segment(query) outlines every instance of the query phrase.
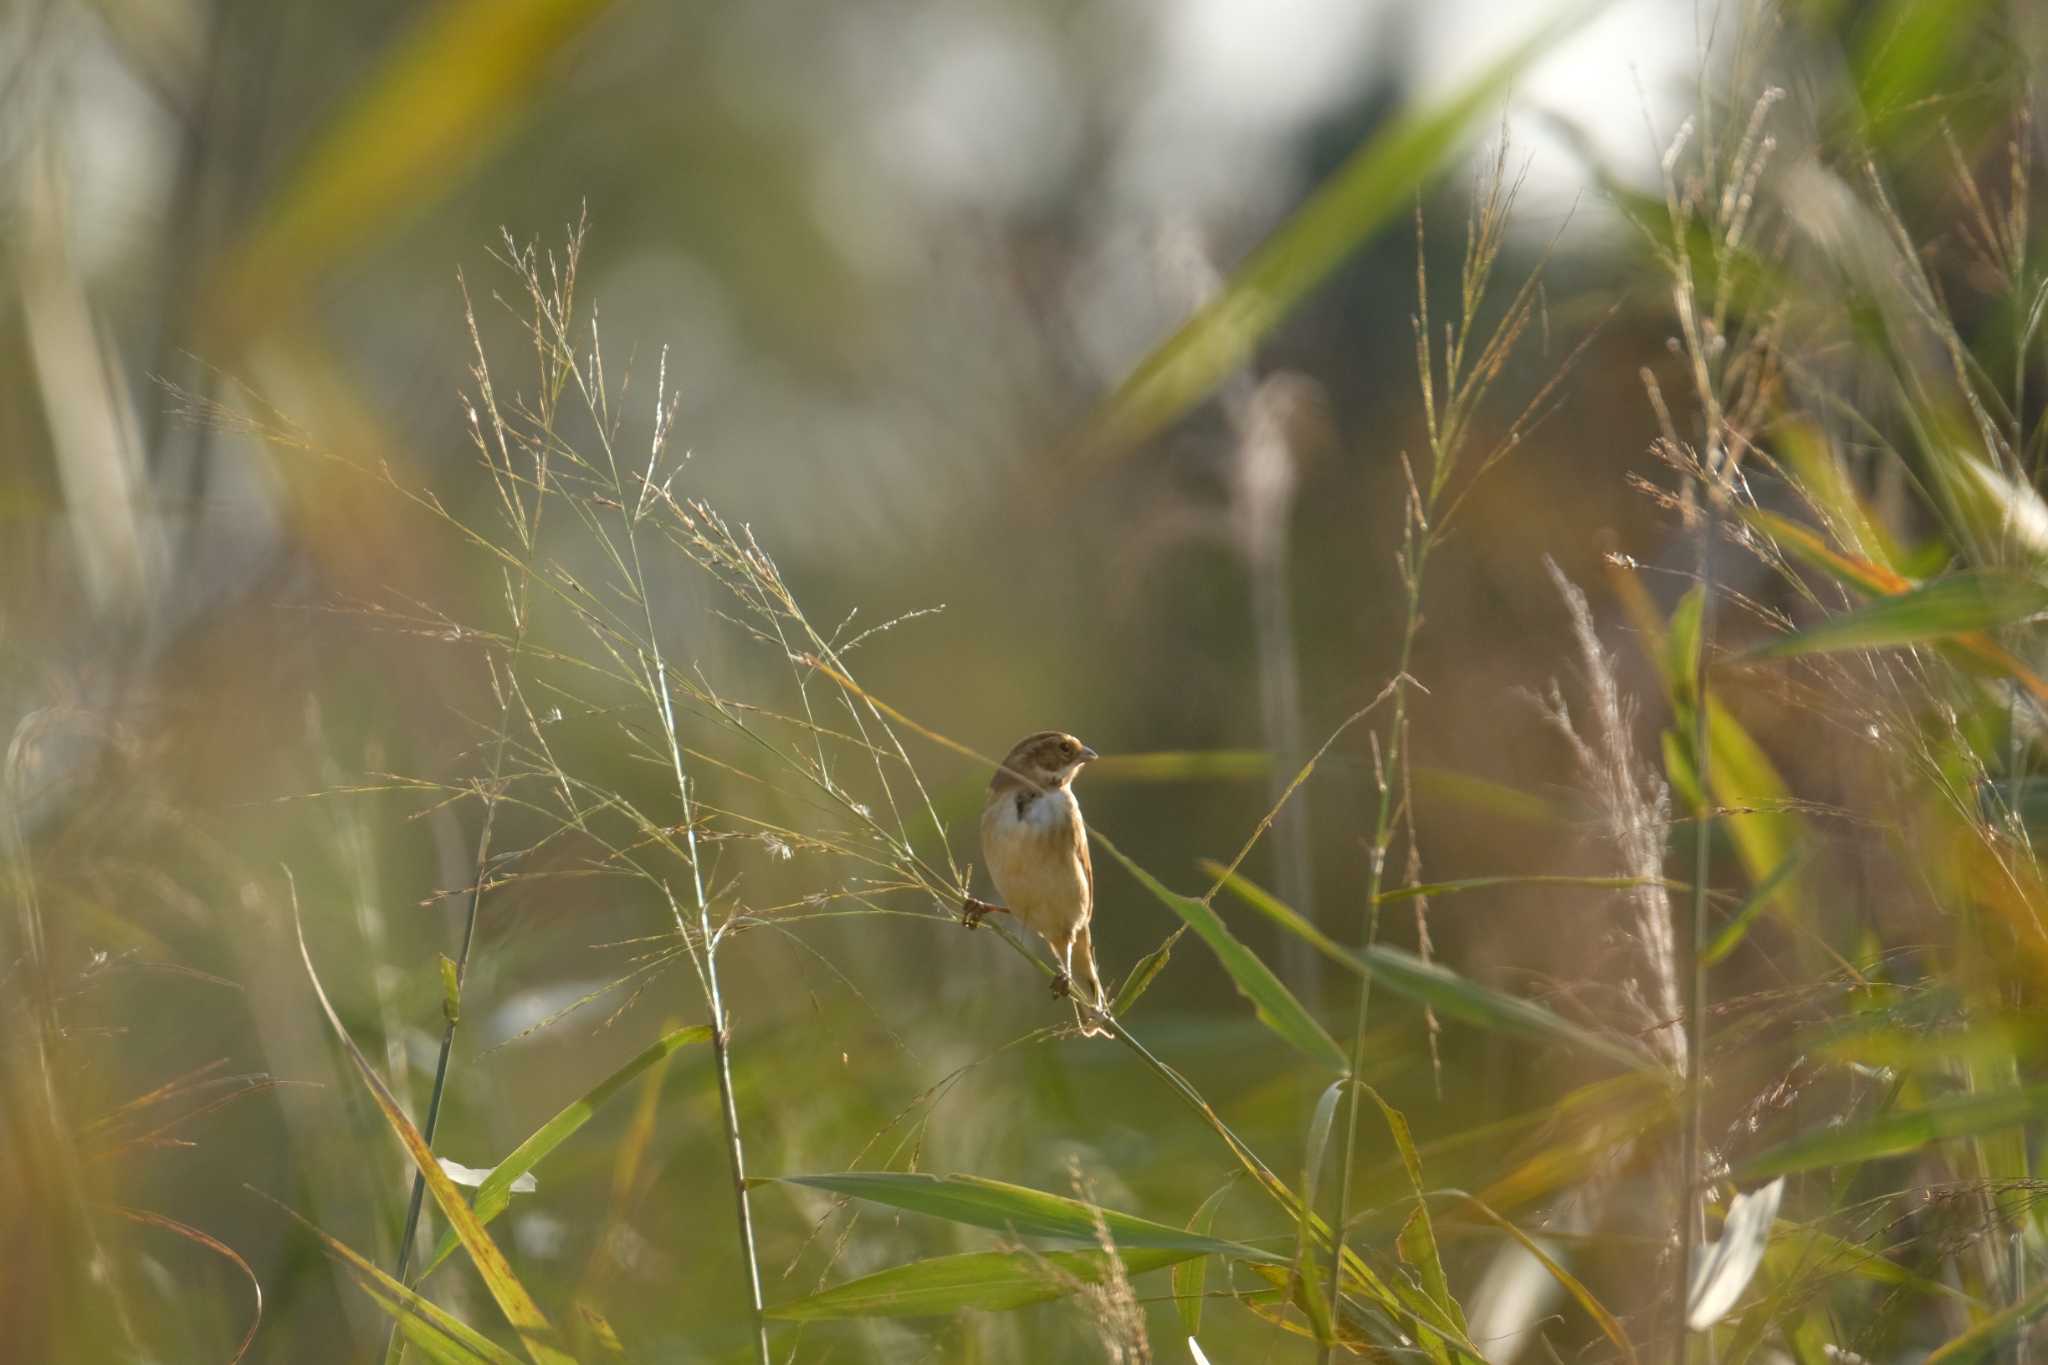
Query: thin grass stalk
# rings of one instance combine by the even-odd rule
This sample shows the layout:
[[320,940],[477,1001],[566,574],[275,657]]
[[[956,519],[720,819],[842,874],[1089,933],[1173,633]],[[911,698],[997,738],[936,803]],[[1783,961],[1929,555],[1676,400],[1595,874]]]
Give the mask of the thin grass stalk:
[[[466,283],[462,282],[466,321],[474,355],[472,370],[489,429],[473,405],[467,405],[472,439],[490,469],[521,552],[515,558],[517,588],[510,569],[506,575],[507,599],[513,618],[504,679],[492,668],[492,684],[499,710],[487,782],[480,791],[484,808],[461,942],[454,966],[456,997],[445,1023],[421,1134],[430,1150],[436,1137],[460,1010],[459,1003],[473,949],[483,896],[488,880],[512,717],[511,704],[516,685],[511,669],[525,645],[531,619],[533,575],[531,567],[548,487],[548,462],[544,450],[536,452],[532,480],[535,498],[529,510],[514,473],[514,441],[499,408],[486,355]],[[415,1247],[425,1192],[424,1173],[414,1173],[394,1277],[404,1284]],[[552,369],[542,359],[539,418],[542,430],[551,434],[553,414],[564,382],[559,365]],[[404,1343],[395,1318],[385,1347],[387,1362],[402,1358]],[[573,290],[575,262],[580,250],[580,232],[571,245],[567,289]],[[535,290],[536,334],[541,301]]]
[[[1419,607],[1426,538],[1419,540],[1411,534],[1405,574],[1408,583],[1406,616],[1383,758],[1375,741],[1379,790],[1374,839],[1368,862],[1366,947],[1377,944],[1385,862],[1394,826],[1397,765],[1403,761],[1406,734],[1406,703],[1413,647],[1420,625]],[[1353,1084],[1349,1089],[1345,1139],[1339,1177],[1336,1216],[1333,1221],[1327,1291],[1328,1303],[1339,1304],[1344,1233],[1349,1221],[1362,1088]],[[1348,1072],[1354,1081],[1363,1073],[1373,978],[1361,977]],[[1323,1349],[1324,1365],[1334,1361],[1338,1345],[1334,1340]]]
[[1701,589],[1699,636],[1692,683],[1694,698],[1693,748],[1700,807],[1694,826],[1694,869],[1690,902],[1691,940],[1690,969],[1685,978],[1685,1091],[1676,1194],[1680,1244],[1674,1270],[1673,1365],[1684,1365],[1688,1347],[1691,1269],[1695,1252],[1704,1237],[1704,1211],[1699,1188],[1704,1114],[1702,1078],[1707,987],[1709,929],[1707,894],[1713,825],[1708,678],[1708,649],[1712,633],[1714,594],[1712,547],[1718,499],[1710,488],[1700,500],[1697,574]]
[[[509,722],[509,699],[500,687],[500,714],[475,861],[475,879],[469,894],[461,943],[455,962],[456,981],[459,993],[471,955],[491,853],[497,801],[495,794],[501,776]],[[429,1099],[420,1131],[429,1147],[433,1146],[445,1094],[448,1069],[460,1011],[446,1018]],[[415,1173],[393,1278],[404,1284],[416,1242],[425,1189],[424,1175]],[[396,1340],[397,1325],[394,1321],[392,1340]]]
[[731,1077],[729,1017],[724,1008],[716,961],[721,934],[712,930],[702,874],[694,808],[674,718],[673,706],[664,664],[656,646],[653,675],[683,815],[685,845],[691,875],[693,902],[704,947],[702,971],[711,1019],[715,1069],[721,1100],[721,1118],[735,1200],[735,1210],[749,1292],[759,1365],[771,1365],[756,1238],[746,1180],[744,1150]]

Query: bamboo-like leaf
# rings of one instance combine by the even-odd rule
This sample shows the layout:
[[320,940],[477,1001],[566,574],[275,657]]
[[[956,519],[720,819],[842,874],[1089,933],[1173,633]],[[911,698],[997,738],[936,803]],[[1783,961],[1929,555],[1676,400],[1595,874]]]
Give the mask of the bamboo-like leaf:
[[304,938],[294,889],[293,916],[302,958],[316,997],[344,1051],[454,1230],[495,1301],[537,1365],[574,1365],[573,1358],[556,1346],[557,1334],[464,1199],[458,1186],[441,1170],[428,1144],[401,1110],[394,1096],[357,1048],[327,996],[314,969]]
[[1890,596],[1905,593],[1913,587],[1912,581],[1887,568],[1835,550],[1816,532],[1783,516],[1757,508],[1738,509],[1742,520],[1806,563],[1869,595]]
[[1738,1179],[1761,1179],[1780,1174],[1861,1162],[1911,1152],[1933,1141],[1986,1133],[2048,1115],[2048,1085],[1960,1097],[1934,1103],[1918,1109],[1891,1112],[1837,1127],[1824,1127],[1770,1149],[1740,1166]]
[[1320,1284],[1311,1253],[1318,1241],[1311,1212],[1316,1206],[1321,1173],[1327,1157],[1329,1139],[1346,1082],[1340,1079],[1325,1089],[1313,1110],[1305,1137],[1304,1169],[1302,1183],[1303,1210],[1298,1225],[1294,1267],[1296,1276],[1301,1279],[1299,1301],[1308,1314],[1318,1341],[1328,1345],[1335,1337],[1335,1322],[1328,1299]]
[[[1103,1283],[1112,1272],[1108,1258],[1101,1250],[1050,1252],[981,1252],[930,1258],[877,1272],[765,1310],[768,1317],[790,1322],[858,1317],[947,1315],[961,1310],[1007,1311],[1064,1297],[1083,1285]],[[1203,1258],[1204,1252],[1157,1248],[1118,1248],[1118,1258],[1129,1276]]]
[[1171,891],[1092,828],[1089,834],[1124,867],[1155,898],[1170,909],[1208,944],[1240,991],[1253,1005],[1258,1018],[1278,1035],[1333,1072],[1347,1070],[1349,1061],[1339,1046],[1271,970],[1249,947],[1235,937],[1209,903]]
[[1067,1197],[978,1176],[891,1172],[846,1172],[751,1178],[750,1183],[779,1183],[800,1185],[1017,1236],[1032,1236],[1092,1242],[1099,1240],[1098,1224],[1118,1247],[1176,1250],[1197,1254],[1220,1254],[1243,1260],[1287,1265],[1286,1257],[1245,1244],[1204,1236]]
[[[1790,789],[1765,752],[1721,701],[1710,693],[1707,713],[1712,804],[1729,813],[1721,820],[1753,884],[1765,879],[1807,842],[1802,821],[1790,811]],[[1695,656],[1700,616],[1697,588],[1683,598],[1667,626],[1634,573],[1615,567],[1608,579],[1643,639],[1646,654],[1657,667],[1674,718],[1663,745],[1668,780],[1696,814],[1710,804],[1700,789],[1691,750],[1694,729],[1693,674],[1673,666]],[[1787,914],[1798,911],[1797,878],[1781,885],[1767,903]],[[1670,635],[1689,635],[1691,639],[1670,640]]]
[[1336,943],[1267,891],[1238,874],[1231,874],[1223,884],[1247,903],[1310,943],[1329,958],[1404,996],[1435,1008],[1440,1015],[1457,1018],[1484,1028],[1581,1048],[1633,1069],[1658,1070],[1658,1065],[1646,1050],[1624,1040],[1609,1037],[1573,1023],[1540,1004],[1484,987],[1435,962],[1428,962],[1402,950],[1380,946],[1355,951]]
[[[1208,1261],[1205,1256],[1180,1262],[1173,1270],[1172,1281],[1175,1304],[1190,1341],[1199,1333],[1205,1292]],[[1205,1199],[1188,1222],[1187,1231],[1192,1234],[1207,1236],[1213,1224],[1215,1213],[1232,1188],[1232,1182],[1226,1182]]]
[[1621,1353],[1622,1359],[1634,1365],[1638,1358],[1629,1337],[1619,1321],[1586,1286],[1572,1275],[1531,1237],[1480,1199],[1460,1191],[1445,1191],[1450,1195],[1455,1196],[1513,1239],[1545,1268],[1562,1288],[1591,1316]]
[[[607,1101],[651,1067],[661,1062],[685,1045],[708,1041],[712,1033],[709,1025],[692,1025],[671,1030],[581,1097],[566,1106],[498,1163],[479,1185],[472,1207],[479,1224],[487,1224],[507,1207],[514,1183],[580,1129]],[[421,1278],[440,1265],[458,1244],[454,1230],[447,1231],[421,1274]]]
[[1174,929],[1157,947],[1134,964],[1115,996],[1111,1011],[1113,1017],[1122,1018],[1130,1007],[1135,1004],[1170,960],[1172,949],[1187,928],[1184,923]]
[[1452,1294],[1441,1261],[1439,1246],[1429,1212],[1421,1162],[1404,1116],[1369,1085],[1359,1082],[1365,1093],[1381,1111],[1400,1156],[1415,1202],[1414,1212],[1404,1225],[1398,1240],[1403,1259],[1415,1267],[1425,1292],[1464,1334],[1468,1323],[1456,1298]]
[[2048,586],[2031,576],[1987,570],[1953,574],[1794,631],[1749,651],[1755,657],[1776,657],[1924,644],[2016,624],[2048,612]]
[[519,1365],[519,1358],[425,1297],[393,1278],[384,1270],[289,1207],[270,1200],[319,1239],[329,1256],[349,1267],[358,1276],[363,1288],[404,1328],[409,1323],[418,1324],[465,1353],[462,1358],[487,1362],[491,1365]]
[[428,1321],[408,1311],[400,1302],[373,1288],[367,1280],[359,1280],[358,1285],[375,1306],[393,1320],[397,1328],[397,1339],[391,1349],[394,1356],[410,1345],[431,1365],[498,1365],[503,1359],[518,1365],[519,1358],[508,1354],[501,1357],[486,1356],[466,1347]]
[[1117,455],[1152,436],[1205,396],[1221,378],[1241,365],[1256,345],[1316,285],[1452,162],[1452,154],[1474,123],[1540,55],[1605,5],[1581,1],[1537,28],[1446,99],[1400,115],[1361,146],[1284,225],[1251,254],[1218,295],[1138,365],[1105,404],[1081,442],[1085,453]]

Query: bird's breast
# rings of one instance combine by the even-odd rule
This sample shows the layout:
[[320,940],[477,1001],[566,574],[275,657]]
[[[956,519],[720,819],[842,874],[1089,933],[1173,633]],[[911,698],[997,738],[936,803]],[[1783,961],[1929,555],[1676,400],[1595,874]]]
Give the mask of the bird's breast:
[[1084,904],[1088,895],[1086,876],[1076,856],[1078,809],[1069,792],[1056,790],[1028,795],[1022,802],[1013,794],[1003,794],[989,803],[982,820],[982,844],[990,875],[1006,904],[1029,920],[1041,912],[1071,911]]

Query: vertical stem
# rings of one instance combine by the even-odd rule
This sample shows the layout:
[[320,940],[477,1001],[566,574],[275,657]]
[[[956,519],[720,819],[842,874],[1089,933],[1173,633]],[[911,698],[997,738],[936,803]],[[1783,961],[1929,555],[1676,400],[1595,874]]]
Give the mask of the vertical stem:
[[730,1020],[723,1007],[715,962],[716,948],[712,944],[708,913],[700,902],[699,911],[700,930],[706,937],[706,979],[714,1025],[712,1037],[730,1172],[734,1190],[739,1235],[743,1249],[759,1362],[768,1365],[770,1360],[764,1313],[764,1303],[737,1110],[731,1076],[730,1057]]
[[[483,794],[485,806],[461,943],[455,965],[458,1002],[473,947],[491,855],[500,780],[509,736],[511,698],[494,673],[493,680],[501,710],[489,773],[489,783]],[[447,1018],[438,1052],[434,1078],[420,1133],[429,1149],[433,1147],[444,1099],[457,1018]],[[404,1284],[416,1244],[424,1196],[424,1173],[415,1172],[404,1221],[400,1248],[393,1277]],[[526,583],[523,578],[512,653],[515,657],[523,641],[526,618]],[[386,1342],[385,1360],[396,1361],[402,1356],[403,1342],[395,1317]]]
[[1686,979],[1686,1086],[1676,1191],[1680,1244],[1674,1272],[1673,1365],[1684,1365],[1687,1352],[1691,1263],[1703,1232],[1699,1182],[1703,1120],[1702,1062],[1704,1047],[1708,929],[1706,891],[1710,867],[1714,804],[1711,792],[1711,737],[1708,682],[1708,649],[1711,638],[1714,601],[1712,546],[1717,505],[1713,445],[1707,450],[1707,484],[1702,488],[1696,572],[1701,586],[1699,637],[1692,684],[1694,708],[1693,745],[1699,804],[1696,820],[1691,905],[1691,967]]
[[[1397,766],[1404,761],[1403,742],[1406,732],[1407,679],[1418,628],[1422,570],[1427,554],[1428,529],[1418,527],[1407,551],[1404,569],[1407,582],[1406,620],[1396,676],[1379,790],[1374,840],[1368,866],[1366,947],[1376,943],[1385,863],[1394,822]],[[1340,1302],[1342,1253],[1349,1216],[1362,1087],[1349,1085],[1346,1133],[1339,1178],[1338,1199],[1333,1227],[1327,1299],[1335,1312]],[[1367,1034],[1372,978],[1364,975],[1361,979],[1349,1065],[1349,1079],[1356,1081],[1362,1071]],[[1326,1345],[1322,1357],[1326,1365],[1335,1360],[1336,1344]]]
[[771,1365],[756,1244],[745,1172],[744,1153],[730,1069],[730,1020],[724,1008],[716,964],[719,937],[712,932],[700,863],[694,808],[675,721],[665,667],[653,636],[653,620],[649,611],[649,645],[654,651],[654,682],[682,810],[685,842],[700,935],[704,944],[703,974],[713,1026],[713,1041],[730,1175],[734,1186],[737,1223],[748,1284],[758,1365]]
[[[501,772],[509,716],[504,709],[510,699],[501,699],[501,721],[491,771],[492,792],[486,795],[485,813],[479,839],[474,883],[470,892],[462,939],[455,965],[458,990],[466,977],[466,969],[472,950],[491,850],[496,806],[495,788]],[[445,1022],[431,1091],[420,1133],[430,1149],[434,1144],[457,1023],[452,1017]],[[404,1282],[416,1242],[419,1216],[423,1205],[424,1174],[415,1172],[394,1277]],[[393,1324],[394,1342],[398,1323]]]

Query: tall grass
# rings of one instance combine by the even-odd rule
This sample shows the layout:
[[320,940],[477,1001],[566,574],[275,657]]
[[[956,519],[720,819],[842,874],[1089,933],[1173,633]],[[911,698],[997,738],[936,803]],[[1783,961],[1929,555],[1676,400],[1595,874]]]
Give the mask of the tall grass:
[[[338,881],[244,867],[128,789],[115,820],[54,810],[40,773],[76,718],[54,707],[21,721],[6,755],[4,834],[9,912],[0,1042],[9,1266],[39,1276],[0,1294],[16,1342],[38,1359],[264,1356],[244,1286],[324,1284],[149,1206],[148,1164],[228,1101],[274,1088],[214,1064],[127,1091],[97,1078],[101,1040],[76,921],[157,949],[96,890],[119,841],[145,836],[232,880],[267,1017],[326,1030],[344,1084],[293,1137],[293,1163],[251,1176],[266,1234],[319,1253],[393,1359],[2027,1360],[2048,1277],[2035,1169],[2048,894],[2041,815],[2048,446],[2037,373],[2048,297],[2035,237],[2036,134],[2024,72],[1943,88],[1914,41],[1933,41],[1916,4],[1847,24],[1849,61],[1810,66],[1797,38],[1749,21],[1717,35],[1698,115],[1668,141],[1658,193],[1614,191],[1636,220],[1648,282],[1611,328],[1551,336],[1554,247],[1516,235],[1516,161],[1505,145],[1485,160],[1453,287],[1432,269],[1436,201],[1415,213],[1414,458],[1379,439],[1363,454],[1399,471],[1371,535],[1386,547],[1398,623],[1382,671],[1317,750],[1285,609],[1291,483],[1240,488],[1277,749],[1264,813],[1225,849],[1145,823],[1089,788],[1098,891],[1151,947],[1114,976],[1113,1042],[1078,1041],[1041,986],[1043,950],[992,920],[957,852],[1005,739],[952,734],[907,699],[892,651],[912,614],[863,628],[784,572],[772,533],[729,518],[695,492],[668,358],[610,352],[579,282],[580,225],[553,252],[507,239],[496,262],[510,299],[471,304],[473,468],[443,490],[321,449],[246,393],[192,399],[192,415],[344,468],[449,542],[491,587],[493,619],[458,618],[434,602],[363,609],[358,621],[455,648],[484,699],[452,761],[328,780],[346,830],[398,808],[470,829],[443,942],[391,931],[366,840],[344,833]],[[1443,635],[1483,636],[1444,599],[1445,565],[1470,562],[1495,488],[1560,439],[1553,419],[1649,326],[1670,344],[1641,367],[1649,450],[1605,450],[1665,548],[1610,556],[1602,584],[1528,558],[1555,625],[1546,671],[1577,676],[1513,697],[1566,777],[1520,792],[1466,774],[1431,798],[1429,739],[1457,680],[1428,672]],[[1080,453],[1106,458],[1185,410],[1436,165],[1525,52],[1351,163],[1120,390]],[[1362,794],[1358,851],[1315,880],[1348,893],[1301,905],[1307,844],[1280,849],[1278,895],[1249,870],[1311,781]],[[1467,906],[1573,897],[1580,967],[1539,987],[1501,966],[1515,933]],[[183,1288],[140,1249],[169,1240],[218,1264]],[[1548,820],[1531,868],[1487,844],[1513,818]],[[540,1046],[575,1028],[624,1052],[607,1065]],[[1248,462],[1272,417],[1240,383],[1237,431]],[[1356,993],[1331,1011],[1272,944]],[[319,1160],[304,1127],[333,1127],[358,1167]],[[286,923],[295,948],[265,955],[260,935]],[[507,999],[532,1006],[517,1026],[490,1018]]]

